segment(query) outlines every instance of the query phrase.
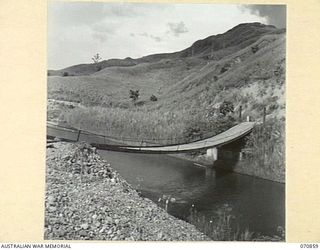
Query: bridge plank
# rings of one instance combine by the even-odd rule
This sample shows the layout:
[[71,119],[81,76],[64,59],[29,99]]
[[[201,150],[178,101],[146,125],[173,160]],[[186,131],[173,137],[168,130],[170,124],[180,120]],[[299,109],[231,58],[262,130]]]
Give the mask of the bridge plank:
[[128,151],[142,151],[146,153],[150,152],[157,153],[169,153],[184,152],[202,149],[210,148],[220,146],[229,143],[246,135],[251,132],[254,126],[255,122],[243,122],[233,127],[228,130],[210,138],[204,139],[196,142],[190,143],[171,146],[163,146],[141,147],[128,147],[124,146],[119,148]]

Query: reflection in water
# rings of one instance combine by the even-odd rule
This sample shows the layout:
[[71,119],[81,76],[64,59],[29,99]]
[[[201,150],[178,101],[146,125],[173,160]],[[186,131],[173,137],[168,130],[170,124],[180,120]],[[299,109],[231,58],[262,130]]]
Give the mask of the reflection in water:
[[278,226],[284,227],[285,223],[285,189],[283,184],[273,182],[225,171],[201,167],[192,163],[192,162],[165,155],[138,154],[103,151],[99,151],[99,154],[106,160],[134,187],[140,190],[143,196],[147,197],[165,208],[164,198],[174,198],[173,202],[168,203],[168,212],[181,219],[188,220],[193,205],[199,213],[210,221],[223,206],[229,206],[235,219],[235,224],[242,229],[246,229],[266,235],[275,235]]

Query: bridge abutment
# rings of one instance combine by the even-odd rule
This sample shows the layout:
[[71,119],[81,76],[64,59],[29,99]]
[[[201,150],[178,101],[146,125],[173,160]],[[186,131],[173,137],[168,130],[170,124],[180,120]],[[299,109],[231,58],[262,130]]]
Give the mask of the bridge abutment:
[[207,155],[206,153],[207,158],[213,161],[213,165],[214,163],[218,158],[218,148],[216,147],[213,148],[211,148],[207,149]]

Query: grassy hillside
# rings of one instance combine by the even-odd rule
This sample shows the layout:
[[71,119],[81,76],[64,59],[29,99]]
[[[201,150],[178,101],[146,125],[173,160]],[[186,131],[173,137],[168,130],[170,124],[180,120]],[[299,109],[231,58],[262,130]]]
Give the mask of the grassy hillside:
[[[163,140],[165,142],[178,140],[189,139],[197,134],[216,133],[234,124],[239,107],[242,106],[243,116],[249,115],[256,119],[262,118],[263,108],[267,107],[268,115],[274,117],[283,117],[285,106],[284,96],[285,90],[285,31],[257,23],[239,25],[223,34],[212,36],[194,43],[191,47],[179,52],[167,54],[152,55],[137,59],[110,60],[99,63],[99,71],[94,64],[72,66],[54,73],[58,75],[62,72],[69,72],[68,76],[48,76],[48,99],[73,102],[74,106],[69,108],[58,106],[59,112],[53,108],[48,109],[48,117],[57,120],[61,123],[99,133],[122,137]],[[226,101],[232,103],[235,112],[227,115],[220,115],[219,106]],[[135,90],[140,89],[140,95],[137,101],[133,102],[129,97],[129,89]],[[157,101],[149,100],[152,95],[157,96]]]

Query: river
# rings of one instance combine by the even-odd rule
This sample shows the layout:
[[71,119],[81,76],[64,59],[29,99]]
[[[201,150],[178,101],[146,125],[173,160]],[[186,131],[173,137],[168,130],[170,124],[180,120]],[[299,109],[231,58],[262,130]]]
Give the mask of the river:
[[285,185],[282,184],[232,172],[210,169],[198,165],[190,161],[168,155],[142,154],[128,153],[99,150],[99,154],[108,162],[136,189],[140,191],[142,195],[150,199],[164,207],[166,205],[158,199],[166,195],[174,198],[175,202],[168,205],[168,212],[174,216],[184,220],[188,220],[190,215],[190,210],[193,205],[197,212],[207,220],[211,220],[221,208],[227,206],[230,212],[234,217],[233,226],[242,230],[248,229],[249,231],[270,236],[277,234],[278,225],[285,229]]

